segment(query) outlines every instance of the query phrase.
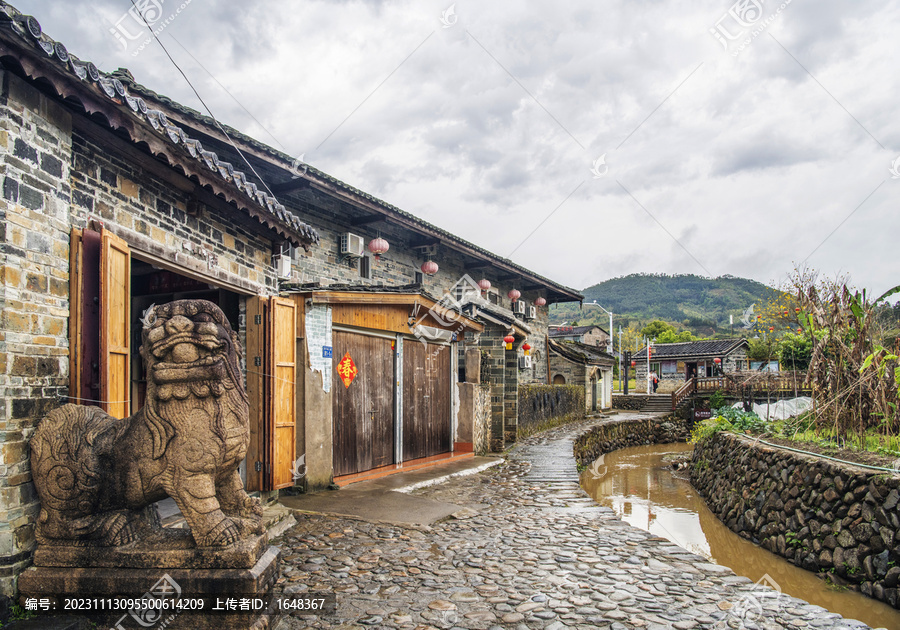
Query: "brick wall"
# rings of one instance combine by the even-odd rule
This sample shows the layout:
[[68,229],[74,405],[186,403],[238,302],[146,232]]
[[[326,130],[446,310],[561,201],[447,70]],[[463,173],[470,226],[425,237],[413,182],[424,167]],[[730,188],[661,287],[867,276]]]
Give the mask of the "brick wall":
[[[15,591],[15,576],[29,563],[34,544],[34,523],[40,508],[30,474],[28,441],[38,421],[68,397],[69,242],[72,227],[86,227],[93,218],[132,244],[143,243],[171,253],[173,262],[208,272],[211,277],[229,278],[246,286],[258,286],[261,292],[274,292],[275,280],[270,259],[272,242],[242,230],[207,207],[189,215],[186,195],[166,182],[158,180],[122,158],[113,146],[98,146],[73,129],[70,113],[16,77],[2,72],[2,94],[0,98],[0,176],[2,183],[0,242],[4,256],[0,282],[3,304],[0,338],[0,563],[0,594],[9,595]],[[243,315],[245,306],[242,299],[238,308]],[[245,342],[243,325],[239,333]]]
[[67,394],[68,336],[68,215],[70,191],[67,181],[70,168],[71,124],[68,114],[33,91],[26,90],[19,80],[3,72],[0,102],[0,171],[3,193],[0,205],[3,260],[2,272],[2,329],[0,339],[0,505],[0,595],[13,595],[16,575],[28,564],[35,544],[33,527],[39,507],[30,472],[27,444],[39,418],[58,405],[61,397]]

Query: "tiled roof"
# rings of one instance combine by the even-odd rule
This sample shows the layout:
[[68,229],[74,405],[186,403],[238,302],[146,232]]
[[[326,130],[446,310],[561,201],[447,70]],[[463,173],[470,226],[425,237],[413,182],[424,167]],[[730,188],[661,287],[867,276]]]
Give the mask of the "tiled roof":
[[[659,344],[653,345],[652,359],[707,358],[718,356],[722,357],[732,352],[742,345],[749,345],[746,339],[728,339],[724,340],[710,340]],[[632,359],[638,360],[646,357],[646,346],[632,356]]]
[[[237,169],[231,164],[221,160],[215,152],[204,149],[199,141],[191,137],[180,127],[170,122],[162,111],[150,108],[142,97],[135,94],[122,82],[123,72],[110,74],[102,72],[91,62],[81,60],[67,51],[63,44],[54,40],[42,31],[40,24],[34,17],[23,14],[14,7],[0,0],[0,29],[14,33],[23,41],[42,53],[60,69],[67,72],[72,80],[94,88],[94,95],[104,95],[108,104],[142,122],[150,125],[160,139],[181,147],[180,157],[194,160],[235,188],[257,207],[262,209],[282,224],[288,227],[303,241],[309,243],[319,243],[319,235],[315,230],[290,211],[273,196],[261,189],[243,172]],[[207,124],[215,124],[211,119],[207,118]]]
[[616,362],[616,358],[606,353],[589,346],[575,342],[562,342],[549,339],[548,343],[549,350],[577,363],[588,364],[612,365]]
[[601,332],[606,333],[604,329],[596,325],[588,325],[586,326],[576,326],[572,327],[570,326],[554,328],[549,328],[549,333],[550,337],[560,337],[579,336],[590,332],[598,328]]
[[[354,196],[372,203],[389,212],[416,224],[451,243],[456,243],[476,251],[484,256],[518,271],[578,300],[583,300],[583,295],[578,291],[542,276],[508,259],[495,254],[372,195],[348,184],[310,165],[303,163],[303,176],[312,181],[324,182],[340,189]],[[208,126],[215,126],[215,122],[212,118],[153,91],[135,82],[130,72],[123,68],[111,74],[135,93],[156,101],[198,122]],[[270,156],[280,163],[285,170],[292,170],[297,162],[295,158],[253,138],[229,126],[219,123],[232,138]]]

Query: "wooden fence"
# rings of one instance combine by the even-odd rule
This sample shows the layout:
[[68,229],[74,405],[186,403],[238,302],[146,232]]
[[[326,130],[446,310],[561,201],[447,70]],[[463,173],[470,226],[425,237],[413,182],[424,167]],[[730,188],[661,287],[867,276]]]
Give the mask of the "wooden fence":
[[736,373],[713,377],[694,377],[686,381],[679,389],[672,393],[672,410],[676,409],[687,399],[696,394],[705,394],[721,391],[726,395],[741,396],[749,391],[764,392],[774,394],[779,397],[789,393],[793,394],[810,393],[810,388],[805,384],[806,372],[774,372],[772,373]]

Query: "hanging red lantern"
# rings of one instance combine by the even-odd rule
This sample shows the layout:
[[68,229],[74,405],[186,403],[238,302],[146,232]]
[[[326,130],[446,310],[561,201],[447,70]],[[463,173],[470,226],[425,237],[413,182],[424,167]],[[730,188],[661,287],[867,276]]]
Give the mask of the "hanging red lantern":
[[773,332],[774,330],[774,326],[770,326],[769,328],[769,332]]
[[757,320],[761,320],[762,318],[761,314],[760,316],[759,314],[757,317]]
[[490,281],[486,279],[482,278],[477,284],[483,293],[486,293],[490,289],[492,285]]
[[439,269],[438,264],[433,261],[428,260],[421,265],[421,269],[424,274],[431,276],[437,273]]
[[507,351],[512,349],[512,344],[515,342],[515,338],[511,335],[507,335],[503,340],[505,342]]
[[368,245],[368,249],[375,254],[376,260],[380,258],[380,256],[388,251],[390,246],[388,242],[380,236],[376,238],[371,240]]
[[797,333],[799,334],[803,332],[802,328],[797,328]]
[[632,360],[631,363],[631,367],[634,368],[635,368],[637,364],[636,360]]
[[721,358],[715,357],[713,360],[716,365],[719,365],[721,362]]
[[526,356],[529,355],[530,350],[531,348],[530,344],[526,342],[522,347]]
[[795,313],[799,314],[801,310],[800,306],[795,308]]
[[546,298],[542,297],[537,297],[534,301],[534,305],[537,306],[543,306],[547,304]]
[[786,308],[783,313],[783,314],[786,318],[789,314],[789,312]]
[[513,289],[508,292],[508,296],[511,300],[513,302],[517,301],[521,296],[521,292],[517,289]]

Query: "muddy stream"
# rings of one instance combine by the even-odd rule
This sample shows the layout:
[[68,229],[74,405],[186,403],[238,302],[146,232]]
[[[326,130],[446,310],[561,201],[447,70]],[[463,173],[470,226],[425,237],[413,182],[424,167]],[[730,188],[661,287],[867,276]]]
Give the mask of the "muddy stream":
[[840,614],[846,618],[860,620],[874,628],[900,629],[900,612],[883,603],[860,594],[831,587],[813,573],[806,571],[734,534],[710,511],[687,479],[687,471],[676,472],[662,459],[668,455],[691,452],[690,444],[669,444],[627,448],[608,454],[582,473],[581,480],[583,488],[600,504],[612,508],[622,520],[669,540],[697,554],[729,567],[739,575],[745,576],[756,582],[766,574],[786,593]]

